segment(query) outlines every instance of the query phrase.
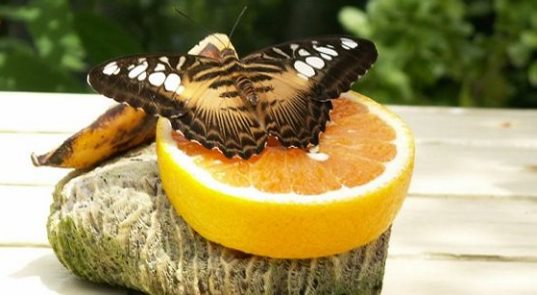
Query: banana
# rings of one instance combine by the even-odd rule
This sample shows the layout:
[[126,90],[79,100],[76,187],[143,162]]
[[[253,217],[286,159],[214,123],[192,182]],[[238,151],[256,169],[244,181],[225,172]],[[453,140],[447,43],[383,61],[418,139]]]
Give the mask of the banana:
[[68,168],[83,169],[91,167],[111,157],[136,146],[154,140],[157,117],[148,115],[142,110],[133,108],[125,104],[119,104],[109,109],[95,120],[92,124],[73,135],[66,140],[57,148],[45,154],[39,156],[32,154],[32,161],[35,166],[48,166]]
[[[31,158],[34,166],[46,166],[81,169],[90,168],[124,151],[154,140],[155,134],[157,117],[146,114],[143,110],[134,108],[125,104],[121,104],[111,108],[101,115],[90,125],[68,138],[57,148],[45,154],[39,155],[32,154]],[[223,42],[225,36],[217,33],[208,36],[187,52],[192,55],[200,55],[215,58],[214,53],[232,45]]]

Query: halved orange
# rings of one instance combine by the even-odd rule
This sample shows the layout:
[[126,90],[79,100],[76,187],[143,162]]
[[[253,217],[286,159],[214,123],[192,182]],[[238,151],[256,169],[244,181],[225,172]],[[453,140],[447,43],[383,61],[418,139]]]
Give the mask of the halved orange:
[[226,158],[218,150],[208,150],[197,143],[188,141],[172,129],[167,119],[159,119],[156,138],[159,170],[165,192],[176,210],[194,230],[207,239],[231,248],[253,254],[278,258],[309,258],[331,255],[347,251],[365,244],[376,238],[389,227],[403,203],[411,177],[414,159],[414,143],[412,134],[404,123],[396,115],[370,99],[350,91],[333,101],[334,108],[325,132],[321,134],[319,146],[309,151],[269,144],[261,154],[248,160]]

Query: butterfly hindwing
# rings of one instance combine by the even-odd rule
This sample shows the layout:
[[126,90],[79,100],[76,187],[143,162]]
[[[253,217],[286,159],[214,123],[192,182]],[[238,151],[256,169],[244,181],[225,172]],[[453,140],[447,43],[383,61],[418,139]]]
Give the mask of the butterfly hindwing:
[[332,107],[330,100],[337,97],[343,92],[348,91],[353,83],[363,76],[376,60],[377,54],[374,44],[368,40],[355,38],[341,37],[327,37],[311,40],[294,41],[266,48],[243,58],[242,61],[251,80],[256,84],[256,88],[272,90],[261,94],[261,104],[265,104],[266,108],[260,114],[270,132],[278,137],[281,143],[287,146],[305,147],[310,144],[317,145],[319,133],[324,130],[326,124],[329,119],[329,112]]
[[197,141],[207,148],[218,148],[229,157],[236,155],[247,158],[263,149],[266,139],[266,131],[252,111],[243,102],[239,96],[222,98],[222,94],[233,92],[228,84],[218,82],[228,79],[221,71],[221,63],[218,59],[191,55],[142,55],[122,58],[104,63],[91,70],[88,76],[88,81],[95,90],[106,96],[133,106],[142,108],[148,113],[160,115],[169,118],[174,129],[181,131],[188,139]]
[[329,119],[329,112],[332,107],[331,100],[318,101],[314,92],[307,90],[309,86],[306,80],[297,78],[295,73],[291,71],[284,71],[280,73],[273,73],[267,74],[272,79],[255,82],[257,88],[270,89],[270,91],[258,93],[260,101],[259,100],[258,114],[263,120],[268,131],[279,139],[279,142],[285,146],[306,147],[311,144],[315,145],[318,144],[318,136],[321,131],[324,131],[326,123]]

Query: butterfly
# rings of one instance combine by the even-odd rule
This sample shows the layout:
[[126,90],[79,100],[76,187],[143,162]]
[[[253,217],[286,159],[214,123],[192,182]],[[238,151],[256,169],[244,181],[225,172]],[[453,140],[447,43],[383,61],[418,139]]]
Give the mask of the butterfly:
[[196,141],[208,149],[218,148],[228,159],[237,156],[246,159],[263,151],[270,136],[276,137],[283,146],[302,148],[318,145],[320,133],[324,131],[332,108],[331,100],[347,90],[371,68],[377,57],[375,45],[370,40],[343,36],[324,37],[287,42],[260,50],[240,59],[226,34],[212,34],[204,39],[187,54],[151,54],[128,56],[108,61],[93,68],[88,75],[88,83],[98,92],[119,102],[124,102],[133,107],[142,108],[146,113],[168,117],[174,129],[180,131],[187,139]]

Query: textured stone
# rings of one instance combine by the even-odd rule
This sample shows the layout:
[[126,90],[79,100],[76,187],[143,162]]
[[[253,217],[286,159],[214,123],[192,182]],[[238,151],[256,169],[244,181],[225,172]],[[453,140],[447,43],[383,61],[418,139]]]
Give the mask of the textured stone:
[[57,185],[48,222],[48,233],[50,242],[59,260],[73,273],[87,280],[132,288],[150,294],[363,294],[380,294],[389,237],[389,230],[376,240],[365,246],[343,254],[317,259],[293,260],[271,259],[247,254],[226,248],[208,241],[196,234],[176,213],[163,193],[158,174],[154,145],[150,145],[87,172],[73,172]]

